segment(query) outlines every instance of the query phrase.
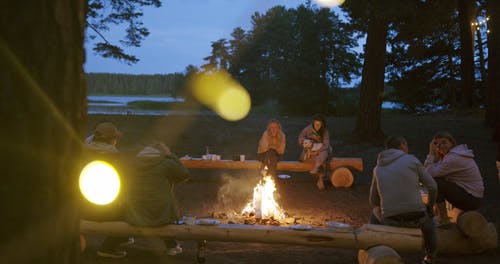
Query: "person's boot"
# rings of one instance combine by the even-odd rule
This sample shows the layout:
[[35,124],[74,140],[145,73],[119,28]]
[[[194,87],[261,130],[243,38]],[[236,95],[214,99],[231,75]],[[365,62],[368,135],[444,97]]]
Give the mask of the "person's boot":
[[438,223],[438,227],[441,228],[447,229],[451,227],[451,223],[447,214],[446,202],[441,202],[443,203],[436,203],[436,207],[438,215],[439,222]]

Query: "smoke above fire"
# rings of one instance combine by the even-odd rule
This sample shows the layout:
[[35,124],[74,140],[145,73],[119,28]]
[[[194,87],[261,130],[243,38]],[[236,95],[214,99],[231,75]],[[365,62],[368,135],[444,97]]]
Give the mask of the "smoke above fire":
[[232,175],[224,174],[222,177],[222,185],[219,189],[217,193],[217,200],[219,208],[216,210],[228,213],[240,210],[235,208],[242,208],[248,201],[249,197],[251,197],[253,193],[253,187],[259,182],[259,178],[254,175]]

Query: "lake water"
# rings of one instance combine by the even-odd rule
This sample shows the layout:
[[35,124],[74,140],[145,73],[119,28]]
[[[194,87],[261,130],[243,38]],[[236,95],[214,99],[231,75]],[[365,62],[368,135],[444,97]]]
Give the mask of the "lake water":
[[[88,106],[88,114],[106,114],[129,115],[169,115],[173,114],[178,115],[197,115],[203,114],[197,111],[183,111],[161,110],[145,110],[128,108],[127,103],[135,101],[171,102],[183,102],[184,98],[163,97],[143,96],[112,96],[90,95],[86,97],[89,101]],[[391,102],[382,102],[382,108],[389,109],[399,109],[401,108],[400,104]],[[202,113],[207,114],[209,113]]]
[[178,111],[156,110],[148,110],[132,109],[127,106],[128,102],[141,101],[166,102],[182,102],[185,100],[182,98],[162,97],[142,96],[111,96],[91,95],[87,96],[88,104],[88,114],[107,114],[130,115],[157,115],[180,114],[195,114],[188,111]]

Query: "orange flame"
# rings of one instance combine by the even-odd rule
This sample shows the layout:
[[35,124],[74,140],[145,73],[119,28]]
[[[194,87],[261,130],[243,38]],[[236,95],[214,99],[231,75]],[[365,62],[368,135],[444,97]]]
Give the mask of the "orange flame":
[[275,183],[273,179],[270,175],[266,175],[267,168],[265,168],[263,173],[265,176],[259,182],[254,189],[253,200],[246,205],[246,207],[242,210],[242,214],[249,214],[254,213],[256,218],[261,219],[267,219],[272,218],[276,220],[281,220],[285,218],[285,214],[276,201],[274,197],[274,193],[276,190]]

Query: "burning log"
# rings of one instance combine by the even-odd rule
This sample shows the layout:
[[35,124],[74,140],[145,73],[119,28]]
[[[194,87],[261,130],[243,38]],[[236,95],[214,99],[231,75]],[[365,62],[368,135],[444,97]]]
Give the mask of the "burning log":
[[271,175],[267,175],[267,167],[263,172],[263,177],[256,186],[254,190],[252,201],[248,203],[244,209],[242,210],[242,214],[252,215],[252,213],[259,222],[261,218],[262,219],[272,219],[281,220],[285,218],[285,214],[276,201],[274,197],[274,193],[276,190],[275,183]]

